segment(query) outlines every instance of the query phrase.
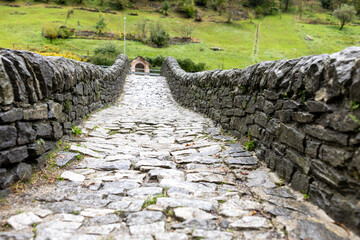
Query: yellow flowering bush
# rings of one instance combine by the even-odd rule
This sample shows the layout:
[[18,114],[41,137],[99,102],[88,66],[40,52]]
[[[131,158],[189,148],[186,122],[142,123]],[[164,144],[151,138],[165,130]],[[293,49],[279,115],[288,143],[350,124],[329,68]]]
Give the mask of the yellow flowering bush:
[[56,52],[46,52],[34,51],[37,53],[44,56],[55,56],[67,58],[72,59],[79,61],[86,61],[86,58],[82,58],[76,54],[71,52],[62,53]]

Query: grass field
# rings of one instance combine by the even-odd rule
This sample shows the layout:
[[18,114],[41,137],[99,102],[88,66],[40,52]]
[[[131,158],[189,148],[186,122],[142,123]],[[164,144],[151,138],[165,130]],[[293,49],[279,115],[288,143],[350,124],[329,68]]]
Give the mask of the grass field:
[[[195,63],[202,62],[207,63],[207,69],[226,68],[242,68],[260,61],[293,58],[313,54],[330,53],[338,51],[349,46],[359,45],[360,26],[346,26],[342,31],[338,31],[338,26],[330,25],[316,25],[299,22],[293,14],[282,14],[282,16],[267,16],[262,20],[256,20],[252,23],[245,21],[234,21],[230,24],[225,23],[225,18],[212,11],[203,12],[203,22],[197,24],[191,19],[185,19],[177,14],[173,14],[165,18],[160,14],[155,12],[134,10],[126,10],[115,14],[104,14],[108,31],[123,32],[123,17],[126,16],[127,32],[135,32],[136,24],[143,17],[153,21],[159,21],[163,24],[171,36],[179,36],[179,26],[183,24],[192,24],[194,28],[193,37],[201,40],[201,43],[182,45],[172,45],[166,48],[153,48],[139,42],[127,41],[126,46],[126,54],[132,59],[139,55],[152,57],[157,55],[170,56],[178,58],[191,58]],[[96,46],[105,41],[82,39],[58,39],[51,42],[41,36],[41,27],[43,23],[52,22],[61,24],[66,20],[67,11],[72,7],[63,7],[62,9],[46,8],[40,4],[16,8],[0,6],[0,47],[12,48],[13,44],[28,44],[36,46],[53,45],[63,49],[78,49],[92,51]],[[94,30],[94,26],[100,14],[76,9],[66,25],[72,28],[84,30]],[[261,25],[259,37],[258,51],[256,58],[253,54],[256,26],[261,21]],[[209,47],[220,47],[225,51],[213,52]],[[308,41],[304,39],[306,35],[312,36],[315,41]],[[123,41],[113,41],[122,49],[123,49]],[[129,16],[129,12],[138,14],[140,16]],[[83,54],[84,50],[78,52]]]

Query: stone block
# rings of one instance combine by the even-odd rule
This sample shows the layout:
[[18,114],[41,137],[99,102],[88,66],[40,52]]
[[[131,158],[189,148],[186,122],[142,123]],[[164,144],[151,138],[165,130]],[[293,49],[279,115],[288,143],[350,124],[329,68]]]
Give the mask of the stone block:
[[47,119],[48,117],[48,105],[46,104],[38,103],[40,104],[35,104],[32,108],[26,109],[24,109],[24,119],[27,120],[40,120]]
[[262,96],[258,96],[256,100],[256,108],[262,111],[264,106],[265,98]]
[[11,147],[16,145],[17,133],[17,129],[13,126],[8,126],[4,125],[6,126],[0,126],[0,149],[5,149],[3,148]]
[[296,109],[300,107],[301,105],[301,104],[293,100],[285,100],[283,104],[283,109]]
[[286,149],[286,153],[285,158],[289,160],[297,166],[300,167],[305,174],[308,174],[310,169],[311,163],[310,158],[290,149]]
[[307,140],[306,139],[306,144],[305,153],[309,155],[310,157],[314,158],[318,158],[318,154],[319,148],[321,144],[318,142]]
[[18,144],[21,145],[32,142],[36,139],[36,133],[34,129],[32,127],[32,123],[30,122],[18,122],[17,125],[18,136],[17,141]]
[[20,147],[12,148],[12,149],[0,152],[0,164],[2,165],[6,164],[11,163],[11,164],[20,162],[27,158],[28,156],[27,146],[22,146]]
[[263,111],[267,114],[271,114],[275,112],[275,107],[273,103],[269,101],[265,101],[264,104]]
[[20,108],[12,108],[11,110],[4,112],[0,113],[0,123],[11,123],[22,119],[24,114],[22,109]]
[[16,175],[19,180],[28,181],[32,176],[32,166],[29,164],[27,164],[22,162],[19,164],[14,168],[12,170]]
[[345,134],[341,133],[328,129],[327,129],[320,125],[306,125],[304,128],[304,132],[309,135],[319,139],[331,142],[339,143],[342,145],[347,145],[348,143],[348,136]]
[[258,125],[254,124],[254,125],[249,126],[248,131],[249,135],[253,137],[260,138],[261,134],[261,129]]
[[281,178],[282,178],[289,182],[293,173],[294,169],[294,164],[291,162],[283,158],[277,158],[276,161],[275,170]]
[[273,142],[272,144],[272,148],[275,153],[281,156],[284,156],[286,152],[286,146],[283,144],[277,142]]
[[254,94],[250,99],[248,103],[246,105],[245,112],[250,113],[254,113],[255,111],[255,105],[256,97]]
[[265,113],[257,111],[256,113],[255,111],[254,118],[254,122],[259,125],[263,127],[266,127],[267,121],[267,115]]
[[0,57],[0,80],[1,78],[0,85],[0,104],[9,105],[13,103],[14,101],[14,91],[9,77],[5,70],[4,63],[3,65],[2,57]]
[[315,116],[313,114],[302,112],[294,112],[292,115],[292,119],[293,119],[298,122],[301,123],[309,123],[314,121]]
[[275,100],[279,99],[279,95],[280,95],[279,93],[271,90],[266,90],[265,88],[264,93],[264,95],[267,99],[271,100]]
[[285,144],[294,148],[302,152],[304,151],[304,145],[305,135],[297,131],[295,128],[291,127],[288,126],[282,123],[280,123],[280,126],[276,132],[276,135],[282,143],[286,143]]
[[326,162],[330,163],[332,166],[337,167],[343,167],[347,165],[346,162],[352,157],[352,153],[343,149],[329,146],[325,145],[322,145],[320,148],[319,154],[319,158]]
[[266,128],[267,131],[273,134],[275,134],[278,129],[280,126],[280,120],[279,120],[275,118],[271,118],[268,122]]
[[310,179],[312,179],[308,176],[303,174],[299,171],[296,171],[293,176],[292,179],[290,186],[291,187],[294,189],[303,193],[308,193]]
[[331,108],[326,104],[322,102],[316,101],[309,101],[305,102],[305,104],[307,107],[310,113],[323,113],[330,112],[331,110]]
[[49,122],[45,122],[46,121],[42,122],[37,122],[33,124],[34,130],[35,128],[37,138],[50,138],[54,135],[53,134],[52,128]]
[[280,119],[280,121],[284,123],[288,123],[291,122],[291,118],[292,116],[293,110],[288,109],[286,110],[278,110],[275,112],[275,116],[279,119]]
[[63,112],[62,114],[63,108],[61,104],[51,101],[49,102],[48,103],[49,108],[48,117],[49,119],[53,119],[54,118],[61,122],[62,122],[63,118]]
[[312,159],[311,162],[311,169],[314,176],[327,183],[337,188],[342,187],[346,185],[346,180],[347,180],[343,173],[328,165],[321,161],[316,159]]
[[52,124],[54,135],[54,139],[56,140],[60,139],[63,135],[63,130],[61,124],[59,122],[53,121]]

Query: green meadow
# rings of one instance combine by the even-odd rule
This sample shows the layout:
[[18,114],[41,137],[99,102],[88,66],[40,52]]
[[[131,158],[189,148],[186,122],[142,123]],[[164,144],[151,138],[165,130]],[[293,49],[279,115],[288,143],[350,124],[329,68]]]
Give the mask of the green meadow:
[[[242,68],[260,61],[295,58],[300,56],[336,52],[350,46],[360,45],[360,26],[345,26],[341,32],[337,25],[319,25],[309,24],[299,21],[297,15],[291,13],[271,16],[267,16],[261,19],[255,19],[251,24],[248,20],[236,21],[225,23],[225,16],[220,16],[216,11],[203,11],[203,22],[196,22],[192,19],[186,19],[176,13],[171,13],[167,18],[153,11],[125,10],[116,14],[102,13],[107,25],[106,30],[113,32],[123,32],[124,22],[123,18],[126,17],[126,31],[135,33],[137,24],[144,18],[162,23],[171,36],[180,36],[179,27],[185,24],[193,25],[192,37],[200,40],[202,42],[182,45],[171,45],[165,48],[156,48],[134,41],[126,41],[126,53],[130,59],[140,56],[154,57],[158,55],[169,56],[182,59],[189,58],[197,63],[206,63],[206,69],[221,69]],[[68,11],[73,7],[51,8],[45,8],[45,4],[37,4],[26,6],[21,2],[22,7],[18,8],[4,6],[0,6],[0,47],[7,48],[13,48],[13,44],[27,44],[33,46],[56,46],[65,51],[69,49],[79,54],[89,51],[91,56],[93,50],[106,40],[72,39],[56,39],[51,42],[41,36],[41,28],[44,23],[51,23],[64,24]],[[67,27],[79,30],[94,30],[94,26],[99,18],[99,13],[75,9],[67,23]],[[257,54],[254,55],[255,32],[258,25],[260,26]],[[123,50],[123,41],[113,40],[116,45]],[[218,47],[224,51],[212,51],[210,47]],[[311,41],[304,40],[308,34],[315,40]],[[138,16],[128,15],[136,12]]]

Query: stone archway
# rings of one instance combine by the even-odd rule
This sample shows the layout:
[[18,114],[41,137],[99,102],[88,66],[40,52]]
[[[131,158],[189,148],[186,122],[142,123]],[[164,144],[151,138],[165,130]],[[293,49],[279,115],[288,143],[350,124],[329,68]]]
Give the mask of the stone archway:
[[145,72],[145,66],[141,63],[137,63],[135,66],[135,71],[138,72]]

